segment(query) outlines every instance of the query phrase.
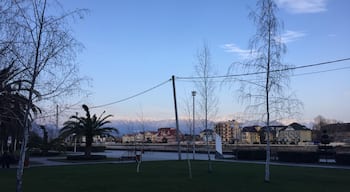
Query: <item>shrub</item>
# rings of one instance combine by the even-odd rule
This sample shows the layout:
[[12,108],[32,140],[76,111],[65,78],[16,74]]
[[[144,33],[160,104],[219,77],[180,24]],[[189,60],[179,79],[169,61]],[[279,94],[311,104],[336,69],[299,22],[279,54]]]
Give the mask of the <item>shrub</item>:
[[350,165],[350,154],[337,154],[335,155],[336,163],[336,164],[345,165]]
[[81,155],[68,155],[67,158],[67,160],[103,160],[107,158],[106,155],[93,155],[89,156]]
[[291,152],[284,151],[280,152],[277,152],[277,154],[279,161],[286,162],[306,163],[318,163],[319,159],[317,152]]
[[30,151],[29,153],[31,157],[48,157],[57,156],[61,154],[60,152],[54,152],[48,151],[50,152],[36,151]]
[[18,164],[19,156],[17,155],[10,154],[10,158],[9,161],[10,159],[10,164]]
[[266,151],[264,150],[239,150],[237,153],[237,159],[240,160],[265,160],[266,158]]
[[[92,152],[104,152],[106,147],[104,146],[92,146]],[[77,146],[77,151],[82,152],[86,151],[85,150],[85,147],[83,146]],[[66,151],[73,151],[74,149],[74,147],[72,146],[68,146],[66,149]]]

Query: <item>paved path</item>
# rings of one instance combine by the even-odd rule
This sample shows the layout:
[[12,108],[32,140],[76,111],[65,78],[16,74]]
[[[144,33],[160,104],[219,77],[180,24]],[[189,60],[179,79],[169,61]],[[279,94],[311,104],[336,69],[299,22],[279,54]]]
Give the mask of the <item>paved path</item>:
[[[336,169],[345,169],[350,170],[350,166],[341,166],[329,164],[312,164],[298,163],[294,163],[276,162],[271,162],[270,165],[284,166],[297,167],[301,167],[318,168]],[[265,161],[252,161],[236,160],[232,160],[231,160],[220,159],[215,161],[219,161],[236,163],[240,163],[257,164],[265,164]]]
[[[134,160],[128,161],[112,161],[80,162],[74,163],[68,162],[54,161],[54,159],[64,159],[66,158],[61,156],[59,157],[31,157],[29,161],[36,162],[32,164],[28,167],[52,166],[74,165],[89,164],[117,163],[131,163],[135,162]],[[178,160],[178,153],[170,152],[145,152],[142,156],[142,161],[155,161],[174,160]],[[271,165],[287,166],[300,167],[321,168],[334,169],[345,169],[350,170],[350,166],[340,166],[333,164],[311,164],[293,163],[271,162]],[[114,158],[118,158],[122,156],[131,156],[134,154],[124,151],[107,151],[103,153],[93,153],[96,154],[102,155],[107,155],[107,157]],[[214,155],[210,155],[211,159],[215,161],[227,162],[232,163],[239,163],[260,164],[265,164],[265,161],[248,161],[228,159],[215,159]],[[205,154],[196,154],[195,157],[196,160],[207,160],[209,155]],[[192,160],[194,154],[190,153],[182,153],[181,156],[182,160],[186,160],[188,158]],[[225,156],[226,158],[230,158],[230,156]],[[81,152],[76,154],[82,154]],[[12,166],[13,168],[17,166]]]

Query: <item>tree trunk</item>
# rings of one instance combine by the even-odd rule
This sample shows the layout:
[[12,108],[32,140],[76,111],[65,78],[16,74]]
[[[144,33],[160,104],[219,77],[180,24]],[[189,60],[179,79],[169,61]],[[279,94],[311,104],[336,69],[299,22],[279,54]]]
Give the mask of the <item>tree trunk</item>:
[[23,172],[25,157],[27,149],[27,145],[29,136],[29,130],[30,124],[29,120],[30,116],[30,112],[33,102],[33,96],[35,88],[37,77],[38,77],[40,72],[39,65],[39,57],[43,32],[44,22],[44,16],[46,4],[46,0],[42,3],[45,5],[40,16],[38,23],[39,25],[38,36],[36,41],[33,42],[37,45],[35,45],[35,59],[33,65],[33,71],[30,82],[30,87],[28,95],[28,101],[23,121],[23,129],[24,133],[22,141],[21,149],[20,154],[20,159],[18,164],[17,173],[17,179],[16,192],[21,192],[23,191],[22,187],[23,181]]
[[16,152],[17,150],[17,138],[14,138],[13,143],[13,152]]
[[[269,182],[270,180],[270,108],[269,101],[270,81],[270,74],[271,54],[271,28],[269,25],[268,31],[268,45],[267,60],[266,79],[265,91],[266,95],[266,111],[267,119],[266,123],[267,127],[267,134],[266,151],[266,155],[265,174],[265,182]],[[268,24],[271,25],[270,23]]]
[[208,130],[207,128],[206,139],[207,140],[206,143],[207,150],[208,160],[208,173],[211,173],[212,171],[212,166],[210,154],[210,153],[209,138],[208,133],[209,135]]
[[[267,124],[267,138],[266,151],[266,155],[265,172],[265,182],[270,182],[270,150],[271,152],[270,147],[270,136],[269,138],[270,132],[269,119],[268,117]],[[269,114],[268,115],[269,117]]]
[[189,151],[190,153],[189,148],[189,146],[190,142],[188,142],[187,145],[187,153],[186,153],[188,168],[189,174],[189,178],[192,179],[192,171],[191,162],[189,156]]
[[92,145],[93,138],[89,136],[86,136],[86,140],[85,155],[88,159],[89,158],[91,157]]
[[16,178],[17,183],[16,188],[16,192],[21,192],[23,191],[22,187],[23,183],[22,176],[23,178],[23,173],[25,160],[27,148],[27,145],[29,137],[29,129],[30,128],[26,127],[24,129],[24,135],[22,141],[21,147],[20,150],[20,154],[17,171]]

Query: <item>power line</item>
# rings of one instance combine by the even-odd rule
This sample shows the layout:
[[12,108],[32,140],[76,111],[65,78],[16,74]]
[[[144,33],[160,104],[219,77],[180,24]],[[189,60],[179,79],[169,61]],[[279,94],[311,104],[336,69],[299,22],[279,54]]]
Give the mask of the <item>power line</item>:
[[[304,68],[312,67],[317,66],[330,64],[340,62],[346,61],[350,60],[350,58],[345,58],[341,59],[329,61],[319,63],[307,65],[300,66],[291,68],[290,70]],[[289,70],[288,68],[287,70]]]
[[162,86],[167,83],[171,81],[171,79],[169,79],[165,81],[150,88],[133,95],[116,101],[100,105],[90,107],[88,107],[92,109],[93,108],[99,108],[115,104],[129,100],[138,96],[142,95],[155,89]]
[[[150,88],[133,95],[116,101],[100,105],[89,107],[90,109],[95,108],[99,108],[115,104],[126,101],[131,99],[149,92],[164,85],[165,84],[171,81],[173,79],[169,79],[165,81],[154,86]],[[52,117],[56,115],[56,113],[52,114],[48,114],[35,118],[38,119],[43,119],[48,117]],[[79,110],[80,108],[65,107],[65,109],[60,111],[60,113],[64,112],[66,110]],[[74,104],[70,106],[73,106],[77,104]]]
[[[291,77],[295,77],[309,75],[317,74],[322,73],[336,71],[348,69],[350,69],[350,67],[343,67],[339,68],[335,68],[326,70],[315,71],[303,73],[293,74],[292,73]],[[191,83],[196,82],[201,82],[201,80],[182,79],[178,79],[180,80],[178,81]],[[253,79],[247,80],[235,78],[233,77],[232,79],[239,81],[251,81],[256,80],[258,79]],[[220,80],[215,80],[211,82],[217,83],[221,83],[224,81]]]
[[[350,58],[343,58],[345,59],[341,59],[329,61],[312,64],[299,66],[282,69],[277,70],[273,70],[270,72],[278,72],[292,70],[306,68],[318,66],[331,64],[334,63],[346,61],[350,60]],[[267,73],[265,72],[254,72],[252,73],[233,74],[229,75],[214,76],[206,77],[206,78],[210,79],[225,78],[236,77],[247,76],[263,74]],[[177,79],[187,80],[196,79],[203,79],[203,77],[177,77]]]
[[327,70],[317,71],[310,72],[306,73],[302,73],[293,75],[291,76],[300,76],[309,75],[321,73],[335,71],[347,69],[350,69],[350,67],[344,67],[340,68],[336,68]]
[[[99,108],[115,104],[129,100],[144,94],[164,85],[165,84],[171,81],[173,79],[169,79],[165,81],[150,88],[133,95],[116,101],[100,105],[89,107],[92,108]],[[329,61],[306,65],[294,67],[287,68],[279,70],[274,70],[270,72],[275,72],[291,70],[306,68],[329,64],[334,63],[350,60],[350,58],[343,58],[345,59],[341,59]],[[266,72],[256,72],[252,73],[235,74],[229,75],[213,76],[207,77],[212,79],[223,78],[227,78],[234,77],[247,76],[254,75],[263,74]],[[328,70],[315,72],[293,75],[291,76],[298,76],[310,74],[319,73],[344,69],[350,68],[350,67],[346,67],[342,68]],[[176,77],[177,80],[186,80],[201,79],[204,77]]]
[[[90,107],[91,108],[99,108],[115,104],[129,100],[149,92],[157,88],[162,86],[167,83],[171,81],[173,79],[169,79],[165,81],[154,86],[150,88],[133,95],[116,101],[100,105],[98,105]],[[345,59],[341,59],[323,62],[312,64],[288,68],[277,70],[270,71],[273,72],[277,72],[291,70],[306,68],[318,66],[325,65],[333,63],[341,62],[350,60],[350,58],[343,58]],[[232,74],[231,75],[211,76],[206,78],[216,79],[219,78],[225,78],[246,76],[262,74],[266,73],[264,72],[255,72],[253,73]],[[291,76],[299,76],[318,73],[333,71],[345,69],[349,69],[350,67],[342,67],[344,68],[339,68],[321,71],[312,72],[293,75]],[[189,80],[197,79],[201,79],[204,77],[176,77],[176,79],[184,81]],[[67,108],[65,110],[73,109],[73,110],[78,108],[65,107]],[[52,115],[48,115],[46,116],[50,116]]]

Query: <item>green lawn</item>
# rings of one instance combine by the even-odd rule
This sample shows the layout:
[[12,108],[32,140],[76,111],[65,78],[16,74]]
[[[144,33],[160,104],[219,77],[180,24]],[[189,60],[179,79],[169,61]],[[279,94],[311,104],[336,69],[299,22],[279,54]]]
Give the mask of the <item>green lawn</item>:
[[[83,165],[48,167],[38,167],[25,169],[24,182],[24,192],[88,192],[104,192],[111,191],[125,192],[132,191],[139,192],[143,191],[148,192],[177,192],[188,191],[192,192],[221,191],[235,191],[242,192],[246,191],[257,192],[281,192],[285,191],[298,192],[306,191],[311,192],[327,192],[331,191],[340,192],[346,192],[350,191],[350,170],[344,170],[313,168],[287,167],[285,166],[272,166],[271,171],[272,177],[270,183],[263,183],[264,169],[263,165],[233,163],[213,162],[214,173],[207,173],[207,161],[198,161],[192,162],[193,174],[193,180],[188,178],[187,161],[164,161],[162,162],[144,162],[141,166],[141,173],[136,174],[136,164],[105,164]],[[15,169],[0,169],[0,185],[1,192],[6,192],[15,191]]]

